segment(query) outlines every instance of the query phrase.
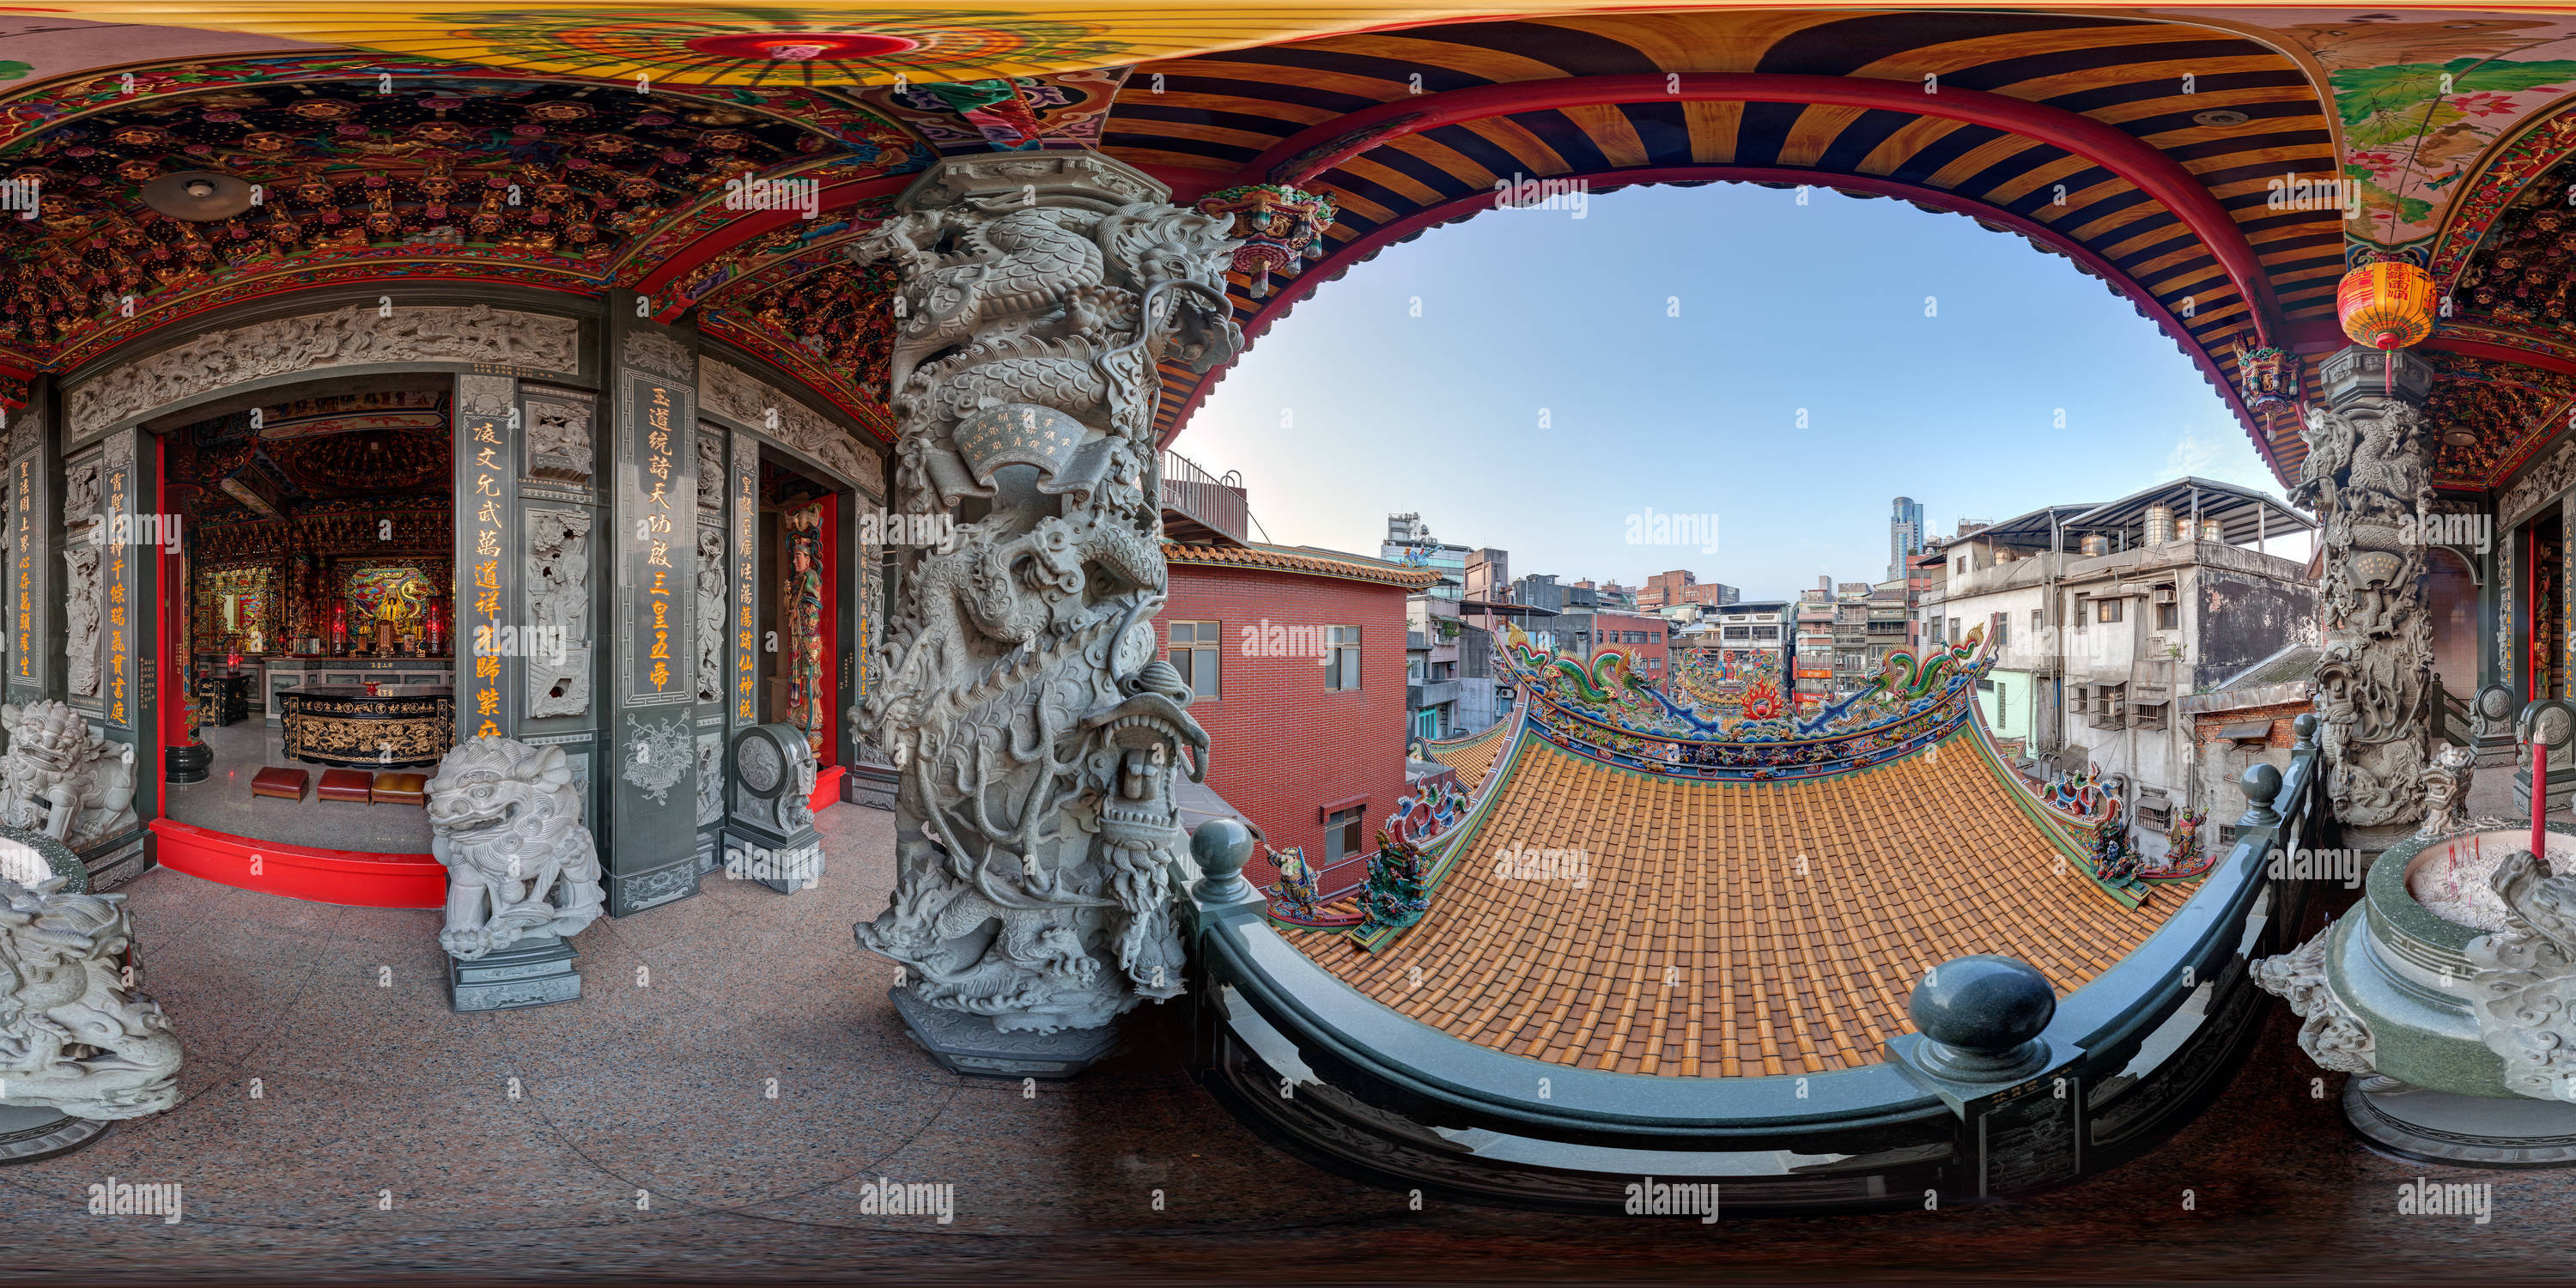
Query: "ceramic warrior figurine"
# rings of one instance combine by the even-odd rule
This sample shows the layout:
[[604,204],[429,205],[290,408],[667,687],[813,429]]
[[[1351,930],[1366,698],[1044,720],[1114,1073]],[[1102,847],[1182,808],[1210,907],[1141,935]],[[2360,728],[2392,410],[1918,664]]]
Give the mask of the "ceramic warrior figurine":
[[604,909],[601,875],[592,837],[581,821],[581,798],[561,747],[537,747],[498,736],[483,736],[458,745],[447,754],[427,786],[433,853],[450,874],[445,926],[439,941],[451,956],[468,962],[508,948],[530,934],[570,937],[590,925]]
[[141,1117],[173,1106],[177,1100],[176,1077],[182,1062],[181,1048],[158,1004],[137,992],[125,959],[134,937],[122,895],[65,893],[61,876],[50,876],[30,886],[0,878],[0,1104],[50,1106],[79,1119],[108,1120]]
[[1185,711],[1191,691],[1155,648],[1154,616],[1166,600],[1154,422],[1158,358],[1208,368],[1241,345],[1221,288],[1232,248],[1226,221],[1175,207],[1154,181],[1103,156],[1052,154],[951,158],[904,195],[901,213],[861,242],[858,258],[894,262],[902,272],[890,388],[901,431],[895,502],[905,513],[958,515],[953,544],[903,551],[905,597],[882,638],[878,686],[852,718],[877,737],[898,770],[897,886],[888,910],[856,931],[861,945],[905,965],[910,998],[929,1007],[989,1017],[996,1030],[1050,1032],[1098,1028],[1141,1001],[1178,995],[1184,972],[1172,903],[1195,873],[1173,796],[1176,774],[1204,775],[1207,736]]
[[0,725],[8,734],[7,752],[0,755],[0,825],[42,832],[75,847],[122,833],[135,824],[134,747],[108,741],[67,705],[57,700],[0,707]]

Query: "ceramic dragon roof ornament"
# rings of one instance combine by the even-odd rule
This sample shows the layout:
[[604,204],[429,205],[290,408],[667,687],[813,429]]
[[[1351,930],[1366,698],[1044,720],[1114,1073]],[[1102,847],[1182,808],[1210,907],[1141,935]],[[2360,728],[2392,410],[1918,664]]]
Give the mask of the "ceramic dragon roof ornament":
[[1180,993],[1183,953],[1171,912],[1179,884],[1195,877],[1173,799],[1176,774],[1204,775],[1208,738],[1187,712],[1189,689],[1156,653],[1151,623],[1166,593],[1153,423],[1161,359],[1203,368],[1228,359],[1242,344],[1223,297],[1228,221],[1174,206],[1152,179],[1097,154],[1051,153],[954,157],[921,179],[853,256],[899,267],[891,404],[900,423],[895,505],[908,514],[954,513],[954,543],[901,552],[903,595],[881,643],[881,684],[854,713],[898,768],[898,883],[888,910],[855,930],[861,944],[903,965],[897,1000],[916,1027],[972,1016],[977,1035],[1095,1030],[1144,999]]

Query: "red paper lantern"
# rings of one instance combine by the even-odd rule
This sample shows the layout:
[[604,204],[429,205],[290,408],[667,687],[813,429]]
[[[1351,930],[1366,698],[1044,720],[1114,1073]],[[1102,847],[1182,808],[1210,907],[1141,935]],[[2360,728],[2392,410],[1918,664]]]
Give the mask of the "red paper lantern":
[[2354,342],[2383,350],[2393,350],[2415,345],[2429,336],[2435,316],[2435,284],[2429,272],[2404,259],[2383,259],[2355,267],[2342,279],[2337,292],[2337,314],[2345,334]]

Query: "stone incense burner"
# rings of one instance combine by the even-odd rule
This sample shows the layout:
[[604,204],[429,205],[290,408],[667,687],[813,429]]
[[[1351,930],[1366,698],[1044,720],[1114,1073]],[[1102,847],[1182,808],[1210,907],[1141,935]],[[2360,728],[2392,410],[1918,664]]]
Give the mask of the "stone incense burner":
[[2529,858],[2530,824],[2479,818],[2402,841],[2383,852],[2368,870],[2364,900],[2298,950],[2255,964],[2255,980],[2290,1003],[2303,1020],[2299,1044],[2323,1068],[2352,1073],[2342,1093],[2345,1116],[2358,1133],[2386,1151],[2421,1160],[2484,1167],[2576,1166],[2576,1018],[2560,998],[2576,997],[2576,923],[2559,920],[2558,897],[2576,914],[2576,826],[2551,822],[2542,861]]

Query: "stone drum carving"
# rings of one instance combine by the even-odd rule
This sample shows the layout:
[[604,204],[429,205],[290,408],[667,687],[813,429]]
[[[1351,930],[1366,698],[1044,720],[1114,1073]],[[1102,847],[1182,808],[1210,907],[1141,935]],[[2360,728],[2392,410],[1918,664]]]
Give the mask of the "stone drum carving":
[[158,1004],[134,990],[138,979],[129,950],[135,939],[123,895],[68,892],[66,876],[52,875],[28,885],[0,878],[0,1105],[49,1107],[79,1119],[103,1121],[135,1118],[168,1109],[178,1101],[176,1078],[182,1063],[181,1047]]
[[464,742],[449,752],[427,785],[433,854],[447,869],[450,883],[440,944],[450,956],[453,1004],[459,1011],[497,1009],[567,1000],[580,994],[566,938],[588,927],[605,908],[600,868],[592,836],[582,822],[582,798],[562,747],[537,747],[493,735]]
[[1220,289],[1232,249],[1225,221],[1155,201],[1161,186],[1111,159],[1072,154],[951,158],[906,191],[896,216],[858,244],[858,259],[892,261],[901,272],[890,388],[900,428],[896,506],[923,516],[976,500],[950,548],[904,550],[903,597],[879,645],[880,681],[851,719],[878,739],[899,771],[896,892],[883,915],[856,928],[860,943],[908,968],[895,998],[916,1038],[952,1068],[981,1073],[1072,1072],[1085,1062],[1018,1037],[1048,1033],[1090,1052],[1106,1040],[1091,1033],[1141,1001],[1182,991],[1182,949],[1172,916],[1176,879],[1195,879],[1171,793],[1177,771],[1203,775],[1207,737],[1186,711],[1190,691],[1155,653],[1152,619],[1166,599],[1153,425],[1160,358],[1203,369],[1230,356],[1242,342]]
[[138,822],[133,802],[136,791],[134,746],[107,740],[65,702],[43,701],[0,707],[0,725],[8,734],[7,752],[0,754],[0,825],[42,832],[77,849],[122,834]]
[[726,831],[726,867],[729,878],[759,880],[780,892],[792,892],[820,880],[824,856],[810,801],[818,778],[816,759],[802,731],[792,724],[774,723],[747,728],[735,736]]

